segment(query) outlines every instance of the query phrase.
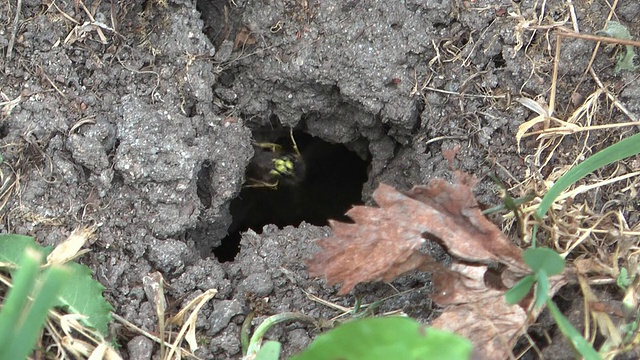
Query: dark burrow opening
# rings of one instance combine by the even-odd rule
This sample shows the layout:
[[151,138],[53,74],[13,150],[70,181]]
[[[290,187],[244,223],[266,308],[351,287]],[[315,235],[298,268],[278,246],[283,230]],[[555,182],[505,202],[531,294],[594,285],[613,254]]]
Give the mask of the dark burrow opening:
[[[273,158],[293,158],[296,153],[293,147],[289,130],[283,128],[279,131],[260,129],[253,131],[255,141],[263,146],[254,145],[256,153],[247,171],[245,185],[238,196],[231,202],[230,209],[233,221],[229,229],[228,236],[222,240],[222,245],[214,250],[214,254],[220,262],[232,261],[238,253],[241,234],[250,229],[260,234],[264,225],[273,224],[281,228],[288,225],[298,226],[302,221],[315,225],[322,226],[327,224],[329,219],[348,221],[344,213],[354,205],[362,204],[362,187],[367,180],[368,160],[364,160],[344,145],[330,143],[301,131],[294,131],[293,136],[302,160],[292,161],[294,176],[267,176],[256,181],[261,174],[255,168],[257,162],[270,163],[273,168]],[[276,154],[265,143],[274,143],[282,146]]]

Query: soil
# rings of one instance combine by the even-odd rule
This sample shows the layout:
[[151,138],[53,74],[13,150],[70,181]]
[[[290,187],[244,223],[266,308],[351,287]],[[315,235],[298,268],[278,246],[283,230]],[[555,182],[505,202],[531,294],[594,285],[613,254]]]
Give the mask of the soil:
[[[543,24],[569,19],[567,1],[547,0],[545,10],[537,0],[495,1],[247,0],[52,1],[23,0],[18,24],[14,23],[16,1],[0,3],[1,91],[3,102],[0,141],[3,173],[18,175],[19,186],[2,210],[0,231],[34,236],[42,245],[56,245],[81,224],[99,226],[89,253],[78,260],[92,268],[116,314],[153,333],[156,326],[154,306],[144,293],[142,278],[157,270],[167,279],[166,295],[174,310],[208,289],[218,289],[218,295],[200,311],[197,337],[207,340],[195,353],[203,359],[240,358],[240,326],[258,300],[269,299],[253,324],[272,314],[295,310],[326,321],[341,313],[309,298],[310,294],[342,306],[353,306],[357,296],[366,304],[396,294],[381,305],[379,312],[400,310],[426,323],[436,315],[428,296],[431,286],[429,274],[408,274],[390,284],[361,284],[350,296],[336,297],[336,289],[307,275],[304,261],[318,250],[313,241],[332,233],[323,218],[292,217],[281,221],[250,221],[236,227],[230,206],[244,188],[246,170],[254,154],[254,141],[274,140],[260,134],[294,127],[298,138],[311,137],[342,146],[365,163],[366,180],[345,173],[336,177],[363,183],[347,189],[349,205],[370,202],[370,194],[381,181],[404,190],[438,177],[451,178],[450,164],[442,157],[442,149],[461,146],[454,166],[481,179],[476,189],[479,202],[487,205],[500,204],[497,185],[486,175],[494,173],[510,188],[529,175],[527,158],[538,146],[533,136],[522,141],[518,152],[515,137],[519,125],[536,115],[514,100],[521,97],[549,99],[555,37],[544,31],[522,30],[525,22],[544,12]],[[564,40],[559,68],[557,102],[560,114],[573,112],[571,95],[590,59],[594,44],[584,40]],[[616,48],[601,49],[593,64],[605,85],[612,86],[630,111],[640,114],[640,83],[633,72],[614,73]],[[300,352],[319,332],[306,324],[277,325],[267,336],[283,342],[283,357]],[[158,350],[142,338],[132,336],[114,322],[112,332],[125,359],[150,359]],[[609,10],[604,0],[573,3],[584,34],[601,30]],[[615,12],[636,39],[640,34],[640,5],[634,0],[621,0]],[[568,136],[556,151],[559,155],[543,172],[568,163],[581,144]],[[230,233],[241,230],[239,253],[223,259],[216,256],[216,248],[236,246]],[[299,203],[298,207],[314,209],[335,198],[332,194]],[[608,132],[587,139],[595,150],[607,146]],[[595,85],[589,77],[578,86],[578,94],[588,95]],[[608,113],[609,122],[630,121],[615,108]],[[342,199],[344,186],[337,182],[331,190]],[[293,211],[280,204],[267,211]]]

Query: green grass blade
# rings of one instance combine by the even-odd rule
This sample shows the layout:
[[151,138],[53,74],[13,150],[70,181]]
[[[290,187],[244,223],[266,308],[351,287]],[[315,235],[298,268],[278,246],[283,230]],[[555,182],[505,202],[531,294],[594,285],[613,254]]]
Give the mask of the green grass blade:
[[597,169],[630,156],[640,153],[640,133],[623,140],[606,148],[591,156],[584,161],[573,168],[561,177],[549,190],[544,196],[537,210],[537,215],[541,218],[544,216],[558,196],[567,188],[576,182]]
[[33,301],[30,307],[26,308],[26,316],[19,329],[16,329],[16,341],[12,346],[12,351],[7,359],[25,359],[32,350],[41,331],[49,311],[53,306],[57,299],[57,295],[66,283],[69,277],[69,273],[65,266],[54,266],[43,273],[40,277],[40,285],[33,294]]
[[547,299],[547,305],[551,313],[558,325],[558,327],[562,333],[570,342],[573,346],[575,350],[579,352],[583,359],[588,360],[601,360],[600,355],[595,350],[570,323],[567,318],[565,318],[552,300]]
[[[606,148],[591,156],[584,161],[573,168],[557,180],[544,196],[537,210],[536,214],[539,219],[542,219],[559,195],[567,188],[576,182],[597,169],[630,156],[640,153],[640,132]],[[532,248],[536,248],[536,243],[538,226],[534,225],[532,233]]]
[[7,352],[17,338],[16,328],[18,328],[23,314],[23,307],[28,301],[28,297],[35,285],[39,266],[43,257],[43,255],[32,249],[28,249],[23,254],[19,269],[16,273],[13,280],[14,284],[8,294],[0,313],[0,359],[11,359]]
[[514,305],[518,303],[530,292],[532,287],[536,280],[534,276],[530,274],[523,278],[517,283],[509,290],[505,293],[505,298],[508,304]]
[[535,293],[535,300],[534,308],[539,309],[545,302],[549,297],[549,290],[550,286],[548,276],[544,270],[537,271],[536,281],[537,279],[537,285]]

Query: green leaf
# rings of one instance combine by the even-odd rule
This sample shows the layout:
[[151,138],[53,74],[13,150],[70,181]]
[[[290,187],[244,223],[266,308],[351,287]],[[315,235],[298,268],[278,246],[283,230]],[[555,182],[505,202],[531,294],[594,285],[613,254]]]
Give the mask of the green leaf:
[[617,286],[623,290],[626,290],[627,288],[631,283],[631,279],[629,278],[627,269],[623,267],[620,270],[619,276],[617,277],[616,282]]
[[105,288],[102,284],[92,278],[92,272],[87,266],[71,262],[66,264],[70,268],[73,280],[64,288],[55,305],[64,308],[70,312],[87,316],[86,319],[81,320],[84,324],[95,329],[101,334],[106,337],[108,334],[108,325],[111,320],[111,316],[112,306],[104,298],[102,294]]
[[536,273],[543,269],[549,276],[560,274],[564,269],[565,261],[558,253],[551,249],[547,248],[538,248],[534,249],[530,248],[523,252],[523,258],[526,264]]
[[15,267],[19,264],[27,247],[31,247],[35,249],[41,249],[40,245],[36,245],[33,237],[9,234],[0,235],[0,262],[12,263]]
[[[111,319],[112,306],[106,301],[102,295],[104,288],[100,283],[92,278],[91,270],[87,267],[73,262],[66,263],[71,272],[68,284],[57,297],[54,306],[65,308],[67,311],[87,316],[87,319],[82,320],[85,325],[95,328],[99,333],[106,337],[108,334],[108,324]],[[0,235],[0,261],[14,264],[16,267],[20,260],[24,249],[30,246],[42,253],[46,256],[52,250],[36,244],[32,237],[17,235]]]
[[[636,55],[635,52],[634,47],[630,45],[625,45],[625,53],[620,55],[618,60],[614,69],[614,73],[618,74],[621,70],[632,71],[637,69],[633,61]],[[609,21],[604,31],[597,31],[596,34],[603,35],[619,39],[632,40],[629,30],[622,24],[616,21]]]
[[551,314],[556,321],[561,332],[570,342],[576,351],[586,360],[601,360],[600,355],[595,350],[575,328],[571,324],[563,315],[557,307],[554,302],[547,298],[547,305]]
[[510,289],[505,293],[505,298],[508,304],[514,305],[520,302],[530,291],[532,287],[535,282],[535,275],[528,275],[523,278]]
[[424,326],[412,319],[401,317],[387,317],[385,318],[368,318],[353,320],[317,337],[306,351],[292,358],[292,360],[359,360],[363,359],[372,360],[403,359],[438,359],[457,360],[470,359],[472,346],[468,340],[451,333]]
[[624,335],[624,338],[623,343],[630,343],[635,336],[636,336],[639,326],[637,321],[633,321],[633,322],[626,324],[622,326],[622,331]]
[[266,341],[262,346],[256,355],[255,360],[278,360],[280,352],[281,346],[280,342],[274,341]]

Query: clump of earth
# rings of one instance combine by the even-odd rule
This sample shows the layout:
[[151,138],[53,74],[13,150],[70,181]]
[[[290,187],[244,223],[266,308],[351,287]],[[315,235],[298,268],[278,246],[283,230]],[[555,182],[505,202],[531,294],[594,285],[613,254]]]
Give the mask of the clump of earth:
[[[351,205],[371,204],[370,195],[380,182],[405,190],[436,177],[451,178],[451,167],[476,175],[481,180],[475,191],[481,204],[499,204],[498,187],[487,175],[495,174],[510,187],[526,175],[524,154],[534,151],[534,139],[522,141],[519,154],[514,140],[519,125],[535,114],[512,100],[518,97],[548,97],[552,65],[544,32],[524,31],[522,25],[542,12],[538,1],[336,1],[290,0],[278,1],[154,0],[122,2],[46,2],[24,0],[16,27],[14,2],[0,4],[2,122],[0,126],[0,147],[5,175],[14,173],[20,184],[4,206],[0,231],[34,236],[42,245],[56,245],[78,226],[98,226],[90,252],[78,260],[92,268],[115,312],[146,331],[156,331],[155,306],[144,293],[142,277],[158,270],[166,280],[166,295],[174,311],[209,289],[218,289],[215,298],[203,307],[198,318],[199,338],[208,339],[195,353],[202,358],[240,358],[240,328],[248,313],[259,309],[254,324],[271,314],[293,311],[328,320],[340,313],[311,299],[311,295],[348,308],[358,297],[364,304],[387,298],[377,311],[399,310],[426,323],[438,314],[428,297],[432,284],[428,274],[411,273],[391,283],[362,284],[348,297],[336,297],[336,288],[308,276],[304,261],[318,250],[313,240],[331,235],[328,219],[339,219]],[[256,188],[251,206],[245,205],[247,172],[258,142],[290,143],[289,128],[300,143],[301,156],[315,157],[323,165],[305,175],[303,190]],[[568,96],[588,64],[593,44],[576,40],[563,47],[558,103],[569,104]],[[319,332],[305,324],[294,323],[275,327],[267,337],[282,342],[285,357],[303,350]],[[638,82],[628,82],[631,74],[613,75],[614,58],[608,50],[595,59],[607,82],[626,82],[620,95],[632,111],[640,110]],[[125,359],[150,359],[157,350],[149,340],[131,334],[115,321],[111,329]],[[580,31],[594,33],[608,11],[604,3],[574,3],[578,17],[590,19],[591,26]],[[640,6],[633,0],[618,3],[617,13],[633,35],[640,33]],[[545,21],[560,21],[569,16],[565,1],[546,1]],[[454,164],[445,161],[441,150],[461,146]],[[362,170],[350,173],[346,158]],[[568,140],[560,150],[571,151],[576,145]],[[443,253],[434,244],[424,251]],[[259,216],[250,208],[265,205]]]

